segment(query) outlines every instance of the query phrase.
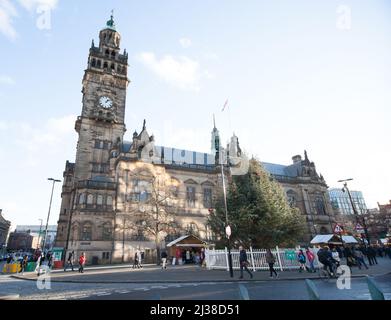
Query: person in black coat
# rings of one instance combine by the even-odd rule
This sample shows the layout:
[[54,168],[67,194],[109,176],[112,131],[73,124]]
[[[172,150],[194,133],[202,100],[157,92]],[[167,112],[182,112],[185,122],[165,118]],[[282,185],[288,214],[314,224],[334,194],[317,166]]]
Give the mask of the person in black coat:
[[368,255],[367,253],[369,262],[370,265],[378,264],[376,258],[376,250],[372,247],[374,246],[369,246],[367,249]]
[[239,247],[240,254],[239,258],[240,266],[240,279],[243,279],[243,269],[245,269],[249,274],[252,280],[253,276],[252,274],[247,267],[248,263],[247,256],[246,252],[242,246]]

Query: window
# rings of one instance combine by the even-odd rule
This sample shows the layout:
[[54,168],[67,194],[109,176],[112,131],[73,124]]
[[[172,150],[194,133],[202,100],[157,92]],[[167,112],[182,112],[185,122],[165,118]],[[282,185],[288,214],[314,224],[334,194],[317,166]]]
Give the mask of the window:
[[195,206],[195,190],[196,192],[195,187],[187,187],[186,198],[188,206],[193,207]]
[[103,204],[103,196],[102,195],[98,195],[97,198],[97,204],[98,206],[102,206]]
[[79,204],[84,204],[85,202],[85,195],[86,194],[82,193],[79,195]]
[[84,224],[84,225],[82,229],[82,233],[81,240],[84,241],[90,241],[92,238],[92,226],[88,223]]
[[198,235],[199,233],[198,226],[194,223],[193,222],[187,225],[187,232],[190,234],[194,235]]
[[288,203],[290,206],[291,208],[296,207],[297,201],[297,195],[293,190],[289,190],[287,193],[287,199]]
[[204,207],[207,208],[211,208],[212,206],[212,189],[210,188],[204,188],[203,201]]
[[96,66],[96,59],[93,59],[91,64],[93,68],[94,67]]
[[326,215],[326,213],[324,201],[322,197],[321,196],[317,196],[315,200],[315,208],[318,215]]
[[113,204],[113,197],[111,196],[107,196],[107,201],[106,199],[107,206],[112,206]]
[[89,194],[87,198],[87,203],[88,205],[92,205],[94,200],[94,196],[91,194]]
[[111,53],[111,57],[114,59],[116,55],[115,51],[112,51]]
[[103,252],[102,255],[102,260],[109,260],[110,258],[110,252]]
[[110,51],[108,49],[105,51],[105,55],[108,56],[110,55]]
[[102,235],[103,240],[106,241],[112,240],[112,230],[111,225],[107,224],[103,226]]
[[98,60],[97,63],[97,67],[100,68],[101,68],[101,60]]
[[108,63],[106,62],[104,62],[103,67],[105,69],[109,68],[108,67]]

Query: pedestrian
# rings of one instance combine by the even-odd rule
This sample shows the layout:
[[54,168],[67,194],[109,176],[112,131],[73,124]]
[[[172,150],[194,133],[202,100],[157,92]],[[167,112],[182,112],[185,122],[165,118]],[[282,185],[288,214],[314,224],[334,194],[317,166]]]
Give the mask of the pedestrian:
[[307,259],[310,265],[310,272],[316,272],[314,265],[315,255],[311,252],[309,248],[308,249],[307,247],[306,252]]
[[306,258],[304,254],[302,249],[300,249],[298,255],[298,260],[300,267],[299,271],[300,273],[305,270],[306,266],[305,263],[306,265]]
[[161,255],[162,265],[162,269],[167,269],[166,262],[167,264],[167,258],[168,256],[166,252],[164,250]]
[[131,268],[135,269],[136,267],[139,268],[138,257],[138,251],[137,249],[134,256],[134,260],[133,267]]
[[245,269],[249,274],[252,280],[253,276],[252,274],[249,270],[247,266],[249,265],[247,258],[247,256],[246,252],[242,246],[239,247],[240,254],[239,258],[240,266],[240,279],[243,279],[243,269]]
[[143,258],[143,254],[139,249],[137,252],[137,256],[138,264],[139,268],[143,268],[142,263]]
[[40,276],[40,269],[42,257],[42,254],[39,254],[37,257],[35,271],[33,272],[37,273],[37,276]]
[[48,264],[47,264],[49,269],[53,268],[52,267],[53,261],[53,254],[49,254],[48,252],[47,258]]
[[204,266],[205,258],[205,249],[203,248],[201,248],[200,259],[200,264],[202,268]]
[[352,252],[355,259],[356,259],[357,263],[359,269],[361,269],[361,265],[364,265],[367,270],[368,268],[368,267],[365,262],[363,253],[357,247],[355,248],[354,248]]
[[335,261],[337,265],[338,268],[340,266],[341,260],[340,256],[336,248],[334,247],[331,252],[332,256],[332,257]]
[[270,249],[267,249],[266,254],[266,262],[268,263],[269,267],[270,274],[270,278],[273,278],[273,273],[277,279],[278,275],[275,269],[274,270],[274,265],[276,260],[273,254]]
[[368,252],[368,257],[369,263],[370,265],[379,264],[377,263],[376,254],[376,250],[372,247],[374,246],[370,245],[367,250]]
[[79,273],[84,273],[84,268],[86,261],[86,257],[84,251],[79,258]]
[[26,255],[24,255],[23,260],[21,262],[21,272],[23,276],[25,271],[25,270],[27,266],[28,260],[28,256]]
[[190,263],[191,255],[190,257],[190,252],[188,249],[186,252],[186,258],[185,256],[186,264],[189,264]]
[[69,253],[67,261],[64,268],[64,272],[66,272],[67,269],[70,265],[72,269],[73,272],[74,270],[74,265],[73,267],[74,259],[74,251],[73,251]]

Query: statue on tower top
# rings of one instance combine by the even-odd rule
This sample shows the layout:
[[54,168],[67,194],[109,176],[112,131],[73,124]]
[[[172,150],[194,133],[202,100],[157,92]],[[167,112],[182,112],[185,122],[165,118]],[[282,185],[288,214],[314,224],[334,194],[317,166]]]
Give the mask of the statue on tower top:
[[111,13],[111,17],[109,21],[107,21],[106,26],[111,29],[116,30],[116,26],[114,20],[114,10],[112,10]]

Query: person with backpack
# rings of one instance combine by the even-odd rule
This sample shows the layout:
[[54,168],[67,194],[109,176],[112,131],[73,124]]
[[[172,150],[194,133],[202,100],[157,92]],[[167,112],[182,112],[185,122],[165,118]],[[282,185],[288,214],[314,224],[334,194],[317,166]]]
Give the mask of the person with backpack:
[[329,271],[332,276],[333,274],[333,267],[332,262],[333,264],[333,259],[330,251],[328,246],[325,246],[319,250],[317,254],[319,262],[324,265],[324,268],[326,271],[328,266],[329,270]]
[[79,273],[84,273],[84,268],[86,261],[86,257],[84,251],[79,258]]
[[242,246],[240,246],[239,248],[240,254],[239,254],[240,272],[240,279],[243,279],[243,270],[244,268],[249,275],[250,275],[251,279],[253,278],[253,275],[249,270],[247,266],[249,264],[248,261],[246,252]]
[[300,273],[306,269],[306,258],[304,254],[302,249],[300,249],[298,255],[298,261],[300,265],[299,273],[300,271]]
[[306,252],[307,259],[310,265],[310,269],[309,272],[316,272],[314,265],[315,255],[311,252],[309,248],[308,249],[307,247]]
[[267,249],[266,254],[266,262],[268,263],[269,267],[270,274],[270,278],[273,278],[273,273],[277,279],[278,275],[275,269],[274,270],[274,265],[276,260],[273,254],[270,249]]

